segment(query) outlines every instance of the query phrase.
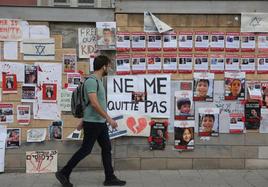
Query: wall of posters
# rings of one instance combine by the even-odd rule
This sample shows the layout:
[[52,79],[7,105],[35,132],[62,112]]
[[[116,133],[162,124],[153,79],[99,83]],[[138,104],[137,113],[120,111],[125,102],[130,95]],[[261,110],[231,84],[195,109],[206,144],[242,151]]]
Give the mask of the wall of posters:
[[56,172],[57,170],[58,151],[56,150],[41,150],[39,151],[27,151],[26,154],[26,173],[47,173]]

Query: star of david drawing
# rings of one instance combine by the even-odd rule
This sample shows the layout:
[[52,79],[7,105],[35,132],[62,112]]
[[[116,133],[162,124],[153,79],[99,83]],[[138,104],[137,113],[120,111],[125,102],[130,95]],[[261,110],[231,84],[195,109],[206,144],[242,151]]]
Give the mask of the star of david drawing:
[[40,55],[45,54],[45,50],[44,52],[45,46],[41,44],[37,44],[39,45],[35,46],[36,50],[36,54],[42,56]]

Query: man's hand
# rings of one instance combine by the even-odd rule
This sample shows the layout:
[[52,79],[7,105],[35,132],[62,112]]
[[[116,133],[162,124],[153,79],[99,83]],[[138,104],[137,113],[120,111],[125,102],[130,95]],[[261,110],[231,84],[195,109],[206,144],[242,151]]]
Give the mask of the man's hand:
[[79,124],[78,124],[76,129],[79,131],[83,129],[83,124],[82,119]]
[[108,118],[107,121],[111,126],[114,130],[116,127],[118,127],[118,125],[116,121],[111,118]]

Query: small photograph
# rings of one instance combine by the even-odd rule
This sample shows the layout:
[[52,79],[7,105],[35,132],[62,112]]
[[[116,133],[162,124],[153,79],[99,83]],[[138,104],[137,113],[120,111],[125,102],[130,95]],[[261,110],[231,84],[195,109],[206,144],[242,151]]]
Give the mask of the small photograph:
[[170,58],[164,58],[164,64],[170,64],[171,60]]
[[63,122],[61,121],[53,121],[51,125],[50,124],[48,131],[49,129],[49,136],[50,140],[61,140],[63,135]]
[[170,36],[169,35],[165,35],[164,38],[164,42],[170,42]]
[[156,122],[152,121],[154,122],[150,122],[151,127],[149,141],[150,145],[150,149],[153,150],[161,150],[165,149],[167,136],[167,129],[168,123],[166,122]]
[[155,42],[156,38],[155,36],[149,36],[149,42]]
[[197,37],[196,35],[196,42],[202,42],[202,37],[198,35]]
[[260,65],[264,65],[265,58],[264,60],[264,58],[260,58],[258,61],[259,66]]
[[37,84],[37,69],[38,67],[34,65],[25,65],[25,78],[24,83],[27,84]]
[[132,58],[132,64],[135,65],[139,64],[139,59],[135,58]]
[[247,130],[258,130],[260,126],[261,116],[261,114],[259,102],[249,102],[245,104],[245,126]]
[[139,42],[140,38],[140,36],[132,36],[132,41],[135,42]]
[[21,141],[21,130],[18,128],[7,128],[7,133],[6,144],[6,148],[19,148]]
[[124,38],[123,36],[124,40],[130,40],[130,36],[124,36]]
[[203,38],[203,40],[208,40],[209,38],[209,36],[208,35],[204,35]]
[[247,36],[242,36],[242,42],[244,43],[248,43],[249,41],[249,37]]
[[77,56],[74,54],[70,55],[72,54],[67,54],[69,55],[63,55],[63,66],[64,72],[75,72],[76,70]]
[[218,37],[216,36],[212,36],[212,42],[218,42]]
[[14,87],[14,77],[12,76],[7,75],[6,77],[6,81],[5,85],[6,83],[6,88],[9,89],[13,89]]
[[138,103],[141,102],[145,102],[143,101],[147,100],[147,96],[145,92],[132,92],[132,102]]
[[124,36],[120,35],[117,35],[117,42],[123,42],[124,40]]
[[57,96],[57,85],[55,84],[43,84],[42,89],[43,89],[42,94],[43,92],[42,97],[43,102],[56,102]]
[[195,58],[195,64],[202,64],[202,62],[201,58]]
[[227,42],[231,42],[230,43],[234,41],[234,37],[232,36],[227,36],[227,40],[226,38]]
[[185,42],[186,40],[186,36],[182,35],[181,37],[180,35],[179,41],[181,42]]

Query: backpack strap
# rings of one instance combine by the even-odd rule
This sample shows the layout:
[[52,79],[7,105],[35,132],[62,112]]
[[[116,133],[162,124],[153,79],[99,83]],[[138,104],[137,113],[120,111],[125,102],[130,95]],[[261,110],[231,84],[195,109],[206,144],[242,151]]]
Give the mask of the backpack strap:
[[[82,98],[85,103],[85,98],[84,87],[84,83],[82,83],[82,89],[81,87],[82,93]],[[99,88],[99,84],[97,79],[92,77],[91,75],[90,77],[87,78],[90,79],[88,78],[95,79],[97,83],[97,92],[95,93],[98,93]],[[87,106],[88,106],[90,102],[89,99],[86,105]],[[85,82],[87,79],[84,81]]]

